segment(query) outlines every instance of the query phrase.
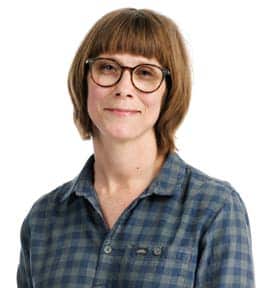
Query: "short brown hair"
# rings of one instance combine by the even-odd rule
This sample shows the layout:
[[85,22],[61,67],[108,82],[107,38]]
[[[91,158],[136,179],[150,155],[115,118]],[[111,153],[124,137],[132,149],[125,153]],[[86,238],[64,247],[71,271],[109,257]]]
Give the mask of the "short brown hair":
[[79,131],[82,139],[90,139],[93,134],[92,128],[93,124],[87,112],[87,98],[88,94],[87,83],[87,66],[84,62],[89,58],[96,57],[103,53],[128,53],[136,55],[140,55],[149,58],[156,58],[163,67],[167,67],[170,71],[170,78],[167,82],[167,93],[163,99],[160,114],[155,126],[155,132],[159,154],[165,154],[174,150],[178,150],[174,142],[175,132],[183,120],[187,112],[189,106],[191,94],[191,75],[189,61],[183,38],[176,24],[171,19],[152,10],[146,9],[123,8],[110,12],[99,19],[87,34],[81,44],[73,60],[68,77],[68,87],[74,108],[74,122]]

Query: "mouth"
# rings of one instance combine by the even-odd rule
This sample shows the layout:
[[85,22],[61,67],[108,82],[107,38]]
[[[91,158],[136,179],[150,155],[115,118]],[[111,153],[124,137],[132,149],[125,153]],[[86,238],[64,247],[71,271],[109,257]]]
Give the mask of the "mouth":
[[105,108],[105,110],[106,110],[120,116],[126,116],[136,114],[141,112],[138,110],[125,109],[115,108]]
[[113,108],[105,108],[105,110],[112,110],[124,112],[141,112],[138,110],[133,110],[127,109]]

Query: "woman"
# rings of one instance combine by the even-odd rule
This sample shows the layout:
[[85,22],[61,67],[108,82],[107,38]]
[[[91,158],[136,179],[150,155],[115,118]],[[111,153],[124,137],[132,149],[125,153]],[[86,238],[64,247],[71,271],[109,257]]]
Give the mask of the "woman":
[[68,77],[69,91],[74,107],[74,121],[83,139],[92,139],[94,151],[77,177],[40,198],[33,206],[24,220],[21,230],[21,253],[17,276],[18,287],[75,287],[193,287],[197,288],[254,287],[253,262],[249,221],[245,205],[229,182],[214,178],[188,164],[178,155],[174,140],[175,132],[187,113],[191,92],[190,66],[182,37],[175,23],[167,17],[150,10],[120,9],[103,16],[92,28],[82,42],[73,61]]

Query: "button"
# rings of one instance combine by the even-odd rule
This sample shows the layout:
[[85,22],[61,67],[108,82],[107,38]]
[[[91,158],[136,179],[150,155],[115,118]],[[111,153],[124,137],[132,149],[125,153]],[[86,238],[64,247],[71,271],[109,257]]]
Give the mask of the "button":
[[141,247],[143,248],[137,248],[136,253],[138,255],[147,255],[148,251],[148,249],[146,248]]
[[106,245],[105,247],[104,245],[104,251],[106,254],[110,254],[112,251],[112,247],[110,245]]
[[104,243],[106,245],[110,245],[111,244],[111,240],[107,239],[109,240],[105,240]]
[[160,247],[154,247],[153,250],[153,254],[156,256],[158,256],[162,254],[162,248]]

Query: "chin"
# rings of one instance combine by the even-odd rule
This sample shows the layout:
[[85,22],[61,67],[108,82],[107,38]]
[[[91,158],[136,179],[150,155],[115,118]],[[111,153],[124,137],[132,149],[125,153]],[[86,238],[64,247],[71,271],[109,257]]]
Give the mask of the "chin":
[[138,137],[137,136],[137,135],[125,133],[114,133],[116,134],[111,134],[111,138],[112,138],[118,141],[123,141],[132,140]]
[[140,133],[136,133],[135,129],[129,129],[125,128],[127,129],[112,129],[108,131],[105,133],[105,137],[107,135],[114,140],[114,139],[118,141],[119,140],[121,141],[132,140],[136,138],[140,135]]

